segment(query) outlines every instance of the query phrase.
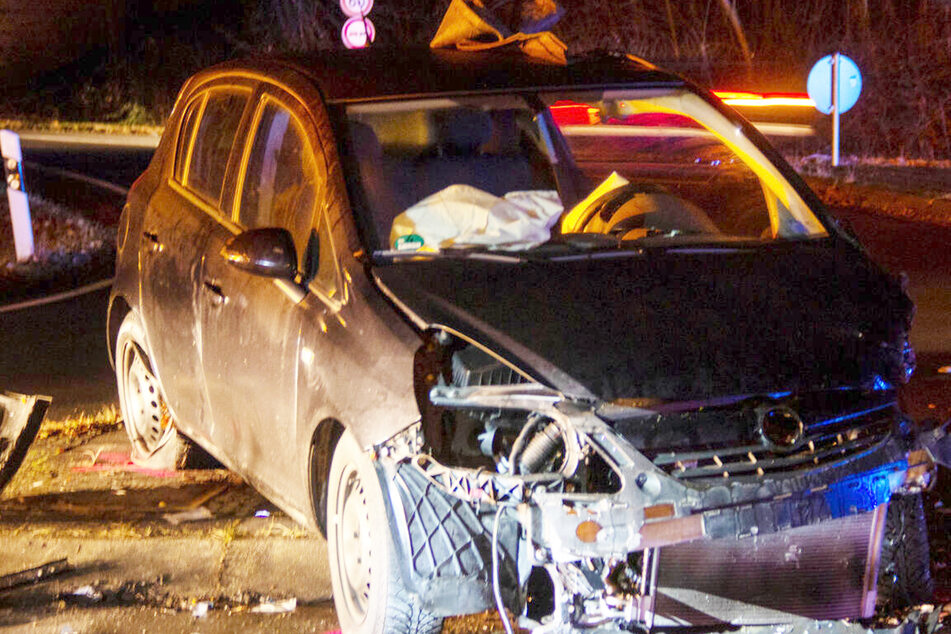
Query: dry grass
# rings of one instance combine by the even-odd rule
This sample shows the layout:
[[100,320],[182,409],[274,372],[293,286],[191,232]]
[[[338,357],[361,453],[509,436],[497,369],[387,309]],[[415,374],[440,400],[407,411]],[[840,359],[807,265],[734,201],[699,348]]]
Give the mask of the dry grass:
[[[79,212],[31,193],[29,199],[34,239],[34,257],[25,263],[16,263],[14,248],[11,222],[0,222],[0,280],[6,275],[27,276],[33,273],[42,275],[43,267],[66,265],[72,266],[81,265],[96,253],[104,250],[112,251],[114,247],[114,231],[86,218]],[[6,195],[0,195],[0,218],[9,218],[9,207]]]
[[52,439],[59,439],[71,441],[88,438],[120,429],[122,424],[121,413],[115,405],[109,405],[92,414],[84,412],[58,420],[45,420],[37,436],[39,440]]
[[36,130],[56,132],[69,132],[107,134],[118,134],[149,135],[158,136],[162,134],[164,128],[159,125],[148,125],[86,121],[61,121],[56,119],[0,118],[0,129],[8,129],[19,132]]

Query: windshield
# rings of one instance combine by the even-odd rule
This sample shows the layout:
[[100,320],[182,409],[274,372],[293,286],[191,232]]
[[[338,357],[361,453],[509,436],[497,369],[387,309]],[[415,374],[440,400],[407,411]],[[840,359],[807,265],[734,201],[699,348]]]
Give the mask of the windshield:
[[573,93],[540,92],[531,94],[416,100],[351,105],[346,108],[351,155],[357,169],[362,210],[377,252],[429,252],[483,250],[523,252],[554,244],[601,248],[708,243],[755,243],[826,236],[824,227],[779,171],[741,131],[739,127],[698,96],[686,90],[632,90]]

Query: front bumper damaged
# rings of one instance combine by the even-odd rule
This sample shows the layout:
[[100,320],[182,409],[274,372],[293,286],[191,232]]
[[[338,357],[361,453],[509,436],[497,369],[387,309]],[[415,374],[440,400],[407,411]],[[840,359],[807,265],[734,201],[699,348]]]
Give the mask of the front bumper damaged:
[[[734,627],[779,623],[808,631],[810,619],[871,617],[875,606],[876,543],[890,496],[920,486],[934,466],[909,438],[892,435],[847,460],[786,474],[697,483],[680,480],[661,469],[588,407],[541,386],[434,388],[429,398],[440,407],[524,410],[554,422],[563,433],[565,459],[559,471],[523,474],[446,466],[424,451],[418,428],[410,429],[377,449],[380,476],[389,493],[387,502],[407,580],[427,609],[446,615],[492,608],[492,568],[497,566],[499,591],[507,608],[522,615],[522,624],[537,632],[613,631],[660,626],[729,624]],[[854,596],[830,611],[826,606],[785,611],[778,605],[746,607],[737,597],[710,597],[717,589],[672,578],[669,570],[691,575],[695,564],[764,568],[775,559],[778,579],[788,584],[802,564],[836,557],[843,547],[827,538],[833,533],[853,539],[856,554],[842,566],[863,569],[846,580]],[[593,456],[614,473],[613,486],[593,491],[572,490],[571,472]],[[547,607],[538,609],[539,586]],[[910,466],[909,454],[923,459]]]

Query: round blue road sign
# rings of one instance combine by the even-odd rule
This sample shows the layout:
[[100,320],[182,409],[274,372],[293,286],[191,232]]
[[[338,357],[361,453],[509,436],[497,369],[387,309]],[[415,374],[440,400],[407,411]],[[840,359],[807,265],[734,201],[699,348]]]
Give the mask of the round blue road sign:
[[[810,97],[815,103],[818,110],[824,114],[830,114],[832,110],[832,90],[833,56],[827,55],[818,61],[811,70],[807,80],[807,91]],[[862,89],[862,75],[854,61],[845,55],[839,54],[839,93],[838,97],[840,114],[845,112],[852,108],[857,101]]]

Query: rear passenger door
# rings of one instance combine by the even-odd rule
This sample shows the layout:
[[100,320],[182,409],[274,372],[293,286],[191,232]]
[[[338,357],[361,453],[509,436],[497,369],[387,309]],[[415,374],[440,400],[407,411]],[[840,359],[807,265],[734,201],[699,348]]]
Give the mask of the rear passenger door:
[[[205,380],[216,432],[215,443],[226,447],[240,471],[271,496],[279,497],[298,474],[296,461],[297,377],[304,285],[320,275],[319,232],[324,221],[316,211],[326,181],[325,164],[313,127],[304,111],[291,96],[273,88],[262,93],[256,103],[239,170],[231,220],[214,229],[206,245],[202,274],[202,352]],[[277,226],[287,229],[294,239],[300,275],[296,282],[259,277],[234,268],[220,253],[227,240],[242,230]]]
[[235,156],[235,140],[252,93],[251,86],[217,83],[200,90],[186,105],[170,172],[152,196],[144,221],[140,261],[143,319],[158,374],[171,412],[186,433],[200,435],[204,417],[199,345],[197,300],[200,264],[204,243],[221,212],[226,176]]

